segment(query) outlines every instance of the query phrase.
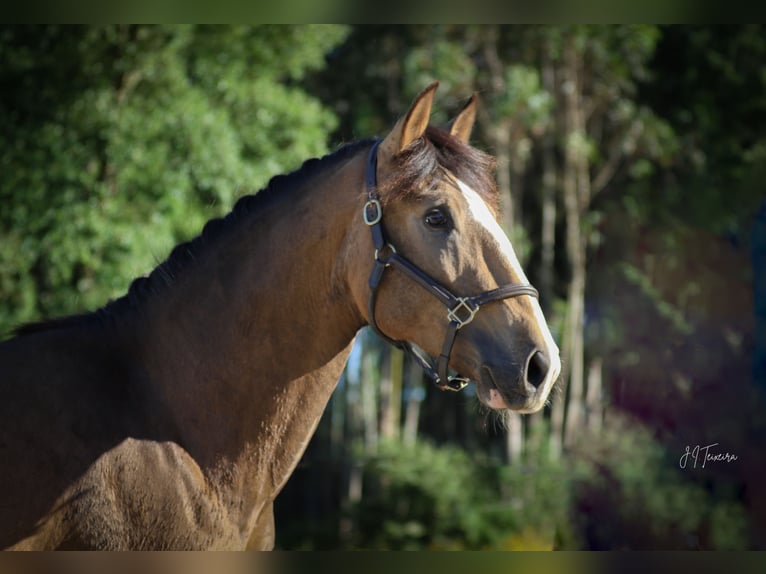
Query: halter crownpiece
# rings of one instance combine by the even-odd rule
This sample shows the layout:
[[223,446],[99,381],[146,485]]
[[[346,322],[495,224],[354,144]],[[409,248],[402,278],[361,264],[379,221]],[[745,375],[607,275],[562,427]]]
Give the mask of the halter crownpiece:
[[[365,180],[367,200],[363,208],[363,218],[366,225],[370,228],[374,247],[374,264],[369,280],[370,294],[368,306],[369,322],[374,331],[386,341],[408,353],[423,369],[436,386],[442,390],[460,391],[468,384],[469,379],[459,376],[449,376],[448,371],[451,351],[459,330],[472,321],[481,307],[492,302],[523,295],[538,297],[537,289],[527,284],[510,284],[469,297],[458,297],[415,265],[397,253],[393,245],[386,241],[382,223],[382,207],[377,195],[377,150],[382,140],[377,140],[370,149],[366,165]],[[447,308],[446,316],[448,323],[444,343],[435,367],[408,341],[396,340],[389,337],[381,331],[375,318],[375,306],[378,288],[387,268],[395,268],[441,301]]]

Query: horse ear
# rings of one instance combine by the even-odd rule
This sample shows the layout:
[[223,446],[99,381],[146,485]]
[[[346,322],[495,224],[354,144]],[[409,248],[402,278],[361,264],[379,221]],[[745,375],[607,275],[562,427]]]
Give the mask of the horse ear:
[[451,134],[465,143],[469,142],[470,137],[476,118],[476,113],[477,95],[474,93],[455,118],[447,126]]
[[438,86],[438,82],[433,82],[416,97],[406,115],[400,119],[392,130],[381,144],[381,151],[389,158],[394,157],[414,141],[422,137],[428,125],[432,105],[435,92]]

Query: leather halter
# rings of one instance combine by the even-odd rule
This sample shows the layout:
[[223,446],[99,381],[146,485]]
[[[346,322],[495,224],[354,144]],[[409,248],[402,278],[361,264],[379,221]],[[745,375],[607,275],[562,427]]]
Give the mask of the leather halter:
[[[371,326],[377,334],[390,343],[408,353],[423,369],[436,386],[442,390],[460,391],[468,384],[469,379],[459,376],[449,376],[448,367],[450,356],[458,331],[472,321],[481,307],[491,302],[524,295],[538,298],[538,291],[529,284],[510,284],[469,297],[458,297],[415,265],[397,253],[393,245],[386,241],[382,223],[382,208],[377,195],[377,150],[382,140],[377,140],[370,150],[366,164],[365,183],[368,199],[363,208],[364,223],[370,227],[374,249],[374,266],[369,279],[370,294],[369,301],[369,320]],[[387,268],[395,268],[438,299],[447,307],[448,326],[441,352],[435,367],[409,342],[390,338],[381,331],[375,318],[375,306],[378,287]]]

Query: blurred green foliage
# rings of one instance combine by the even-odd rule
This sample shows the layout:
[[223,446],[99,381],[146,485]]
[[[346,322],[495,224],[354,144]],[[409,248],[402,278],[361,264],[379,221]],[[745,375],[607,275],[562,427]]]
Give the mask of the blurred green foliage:
[[327,135],[336,125],[336,117],[297,84],[307,72],[324,66],[324,55],[347,35],[340,26],[80,26],[6,27],[0,28],[0,227],[0,332],[23,321],[95,308],[126,290],[131,278],[150,271],[175,244],[196,234],[206,220],[226,213],[240,194],[256,192],[272,176],[296,169],[303,160],[326,152]]
[[452,539],[464,539],[467,546],[474,546],[486,540],[481,510],[487,503],[486,496],[488,492],[481,488],[465,490],[466,485],[479,483],[479,474],[466,452],[455,448],[438,449],[424,442],[407,447],[393,442],[382,444],[379,453],[367,462],[367,477],[373,481],[360,504],[354,509],[358,520],[358,528],[355,532],[360,547],[411,549]]
[[574,508],[572,516],[578,530],[587,537],[586,547],[593,549],[743,550],[750,548],[748,516],[744,507],[733,495],[715,492],[689,478],[690,468],[681,469],[679,463],[682,452],[672,453],[667,451],[648,428],[625,417],[611,415],[608,426],[598,433],[585,432],[571,454]]
[[[377,453],[363,458],[365,483],[364,496],[347,513],[353,524],[351,539],[339,543],[348,548],[411,550],[473,550],[618,549],[689,549],[740,550],[749,548],[749,522],[745,508],[734,496],[711,492],[704,486],[688,480],[678,463],[679,453],[669,453],[644,426],[618,415],[609,417],[607,427],[598,433],[584,432],[567,458],[552,457],[544,441],[531,439],[523,460],[511,465],[449,445],[436,446],[424,440],[409,446],[397,441],[382,443]],[[535,433],[542,438],[547,431],[541,426]]]
[[362,500],[351,508],[350,515],[355,527],[348,547],[384,549],[499,549],[551,549],[555,542],[571,545],[572,532],[567,527],[569,479],[563,461],[555,461],[541,450],[530,452],[526,463],[510,466],[480,454],[469,454],[462,449],[450,445],[437,446],[423,440],[411,445],[390,441],[381,444],[377,453],[364,459],[365,491]]

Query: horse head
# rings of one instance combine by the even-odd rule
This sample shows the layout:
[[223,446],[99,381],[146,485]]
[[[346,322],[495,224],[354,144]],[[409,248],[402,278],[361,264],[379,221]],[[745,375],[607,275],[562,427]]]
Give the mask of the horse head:
[[[468,144],[476,114],[476,97],[472,98],[446,130],[427,125],[437,84],[432,84],[417,96],[409,110],[386,137],[371,148],[367,165],[366,192],[357,223],[359,245],[354,252],[367,261],[359,267],[369,281],[355,279],[355,297],[366,320],[388,340],[413,353],[440,388],[460,389],[467,380],[475,380],[479,399],[490,408],[529,413],[541,410],[561,370],[559,352],[545,320],[534,289],[528,281],[511,244],[498,221],[498,193],[493,177],[494,159]],[[439,360],[433,366],[416,351],[418,347]],[[460,373],[461,377],[448,377],[447,367]]]

